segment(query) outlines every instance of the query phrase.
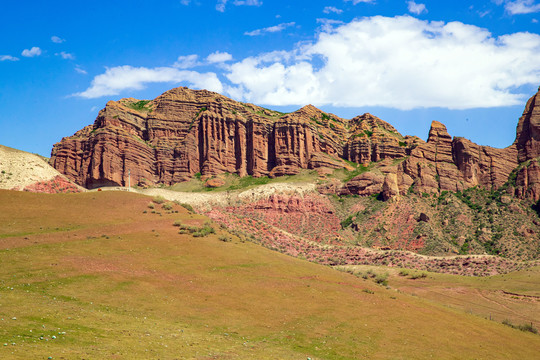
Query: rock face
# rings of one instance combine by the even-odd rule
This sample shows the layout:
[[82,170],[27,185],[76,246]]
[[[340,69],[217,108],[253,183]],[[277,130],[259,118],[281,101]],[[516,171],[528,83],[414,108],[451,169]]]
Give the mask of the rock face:
[[93,124],[54,145],[50,161],[51,165],[77,183],[89,188],[111,185],[141,184],[145,185],[164,184],[168,185],[186,180],[198,173],[208,176],[234,172],[240,176],[276,176],[297,174],[301,169],[355,169],[346,161],[364,165],[367,169],[333,191],[345,194],[369,195],[381,193],[384,199],[411,191],[430,193],[461,190],[475,186],[491,189],[499,188],[509,180],[513,181],[510,191],[521,197],[540,199],[540,162],[540,95],[536,94],[530,99],[518,124],[516,142],[503,150],[477,145],[463,138],[451,138],[443,124],[433,121],[427,143],[417,137],[403,136],[391,125],[368,113],[348,120],[323,112],[310,104],[288,115],[253,105],[234,101],[219,94],[203,90],[198,91],[176,87],[153,100],[141,101],[131,98],[108,102]]
[[83,129],[54,145],[50,161],[51,165],[78,183],[89,188],[111,185],[126,185],[131,175],[131,184],[171,184],[183,181],[198,173],[213,175],[226,172],[235,173],[241,176],[277,176],[297,173],[300,169],[324,167],[336,168],[346,166],[341,157],[348,122],[333,115],[326,114],[312,106],[307,106],[293,113],[283,114],[249,104],[239,103],[213,92],[175,88],[150,101],[138,101],[134,99],[123,99],[117,102],[110,101],[99,114],[94,124]]
[[[516,146],[513,145],[504,149],[497,149],[490,147],[477,145],[466,139],[460,138],[452,138],[448,133],[446,127],[435,120],[431,127],[427,143],[420,145],[411,152],[411,156],[404,161],[398,171],[414,179],[413,185],[418,191],[430,193],[447,190],[448,191],[458,191],[478,185],[490,189],[497,189],[507,181],[509,175],[518,164]],[[401,191],[406,191],[407,184],[403,183],[399,185]]]
[[523,113],[518,122],[516,139],[514,144],[517,148],[518,152],[518,159],[520,166],[516,174],[516,187],[515,191],[517,196],[533,198],[536,202],[540,200],[540,109],[540,87],[539,92],[529,99]]

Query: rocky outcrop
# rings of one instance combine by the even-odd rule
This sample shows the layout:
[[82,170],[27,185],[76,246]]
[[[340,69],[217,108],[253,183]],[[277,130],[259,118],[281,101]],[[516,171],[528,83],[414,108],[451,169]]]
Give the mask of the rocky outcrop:
[[[411,156],[402,163],[399,170],[414,180],[413,186],[417,191],[430,193],[442,191],[460,191],[467,188],[478,186],[490,189],[497,189],[507,181],[509,175],[518,164],[517,157],[517,148],[513,145],[504,149],[497,149],[490,147],[477,145],[466,139],[460,138],[452,138],[448,133],[446,127],[435,120],[431,127],[427,143],[423,144],[412,150]],[[405,191],[408,184],[402,183],[400,187],[401,191]]]
[[524,111],[518,122],[516,139],[514,143],[518,152],[518,160],[521,164],[520,168],[516,170],[515,189],[515,195],[522,197],[526,197],[531,198],[535,201],[540,201],[540,168],[539,164],[540,160],[540,87],[539,92],[529,99],[527,103]]
[[386,159],[393,159],[403,157],[409,155],[412,149],[424,142],[417,137],[403,137],[394,127],[380,119],[370,114],[365,114],[354,118],[350,122],[350,135],[344,148],[343,153],[343,157],[347,160],[364,165]]
[[347,121],[332,115],[326,114],[312,106],[307,106],[293,113],[283,114],[249,104],[239,103],[216,93],[203,90],[196,91],[185,88],[175,88],[150,101],[139,101],[131,98],[108,102],[93,124],[54,145],[50,161],[51,165],[78,183],[90,188],[112,185],[126,185],[129,177],[132,184],[171,184],[183,181],[198,173],[213,175],[226,172],[246,176],[275,176],[295,174],[302,168],[316,168],[321,166],[335,168],[345,165],[341,158]]
[[518,124],[516,142],[505,149],[477,145],[463,138],[452,138],[444,125],[436,121],[432,123],[427,143],[417,137],[403,136],[391,125],[368,113],[348,120],[324,113],[310,104],[292,113],[286,114],[235,101],[214,92],[175,88],[150,101],[141,101],[131,98],[108,102],[93,124],[64,139],[53,147],[50,163],[61,172],[76,182],[89,188],[111,185],[126,185],[129,178],[132,184],[172,184],[186,180],[198,173],[208,176],[234,172],[240,176],[277,176],[297,174],[301,169],[322,169],[319,174],[328,174],[334,169],[343,168],[356,171],[351,162],[363,165],[367,171],[356,176],[342,186],[325,187],[326,191],[348,194],[369,195],[385,192],[384,198],[413,191],[424,193],[437,193],[441,191],[457,191],[476,186],[492,189],[499,188],[509,180],[514,181],[508,189],[519,197],[540,198],[539,168],[540,144],[540,95],[536,94],[530,99]]

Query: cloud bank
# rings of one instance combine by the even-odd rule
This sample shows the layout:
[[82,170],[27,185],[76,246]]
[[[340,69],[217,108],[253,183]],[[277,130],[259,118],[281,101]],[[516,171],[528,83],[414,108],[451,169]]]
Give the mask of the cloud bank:
[[321,33],[314,43],[300,46],[280,59],[268,59],[264,56],[250,57],[232,65],[226,77],[234,85],[227,91],[242,100],[271,105],[296,105],[310,103],[321,105],[348,106],[382,106],[403,109],[423,107],[441,107],[456,109],[513,105],[521,103],[524,95],[511,92],[521,85],[540,83],[540,35],[526,33],[517,33],[494,38],[487,30],[458,22],[427,22],[406,15],[392,18],[376,16],[356,20]]
[[173,83],[187,82],[192,86],[198,88],[202,88],[218,92],[222,92],[222,85],[214,73],[200,73],[193,71],[180,70],[175,68],[167,67],[147,68],[143,67],[119,66],[117,67],[107,68],[105,73],[97,76],[93,79],[90,87],[83,92],[81,92],[73,95],[86,98],[95,98],[112,95],[117,95],[126,90],[140,90],[144,88],[145,84],[150,83],[168,82]]
[[[222,62],[216,72],[203,73],[186,69],[199,64],[197,56],[180,57],[174,66],[158,68],[136,68],[129,66],[110,68],[103,74],[96,76],[87,90],[74,95],[85,97],[116,95],[125,90],[137,90],[152,82],[187,82],[196,88],[203,88],[224,93],[238,100],[270,105],[331,105],[341,107],[380,106],[401,109],[410,109],[424,107],[440,107],[452,109],[505,106],[521,104],[526,95],[515,90],[522,85],[540,84],[540,35],[528,33],[516,33],[495,37],[485,29],[459,22],[448,23],[423,21],[410,16],[388,17],[377,16],[354,20],[350,23],[324,27],[313,42],[298,44],[292,51],[277,51],[261,54],[226,64]],[[215,60],[232,61],[232,54],[216,52],[206,58],[205,64],[211,64]]]
[[512,1],[506,0],[504,5],[505,9],[508,13],[512,15],[521,14],[526,14],[540,12],[540,4],[536,4],[534,0],[516,0]]

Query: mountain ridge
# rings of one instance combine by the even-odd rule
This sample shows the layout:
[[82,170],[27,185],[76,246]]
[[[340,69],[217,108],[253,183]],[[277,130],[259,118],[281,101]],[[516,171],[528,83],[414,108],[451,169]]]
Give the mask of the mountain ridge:
[[324,112],[311,105],[307,105],[291,113],[281,113],[250,104],[235,101],[217,93],[180,87],[169,90],[153,100],[140,100],[129,98],[109,102],[92,124],[54,145],[51,153],[50,164],[75,182],[88,188],[112,185],[124,187],[128,183],[149,186],[160,184],[169,185],[187,180],[199,173],[207,177],[228,173],[254,177],[292,175],[303,169],[337,169],[350,167],[349,162],[371,167],[379,176],[360,175],[341,187],[337,193],[369,195],[382,192],[382,188],[393,189],[386,197],[390,198],[411,190],[421,193],[439,193],[443,191],[459,191],[476,186],[492,189],[498,189],[510,180],[514,181],[508,189],[515,196],[540,201],[540,165],[536,160],[540,154],[540,104],[538,92],[529,100],[516,128],[516,139],[512,145],[502,149],[478,145],[462,137],[451,137],[442,123],[436,121],[432,123],[427,142],[415,136],[403,136],[392,125],[368,113],[347,120]]

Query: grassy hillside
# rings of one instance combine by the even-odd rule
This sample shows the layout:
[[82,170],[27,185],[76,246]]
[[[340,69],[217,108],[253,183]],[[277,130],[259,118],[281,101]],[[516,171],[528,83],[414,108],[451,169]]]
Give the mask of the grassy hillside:
[[0,359],[125,359],[142,358],[179,359],[346,359],[359,358],[382,359],[438,358],[453,359],[531,359],[539,354],[540,336],[516,330],[501,324],[386,288],[350,274],[276,253],[249,242],[244,242],[215,226],[216,233],[201,237],[178,233],[179,227],[173,225],[177,220],[187,227],[201,227],[208,220],[177,205],[166,211],[161,203],[149,207],[150,198],[124,192],[99,192],[53,195],[0,191]]

